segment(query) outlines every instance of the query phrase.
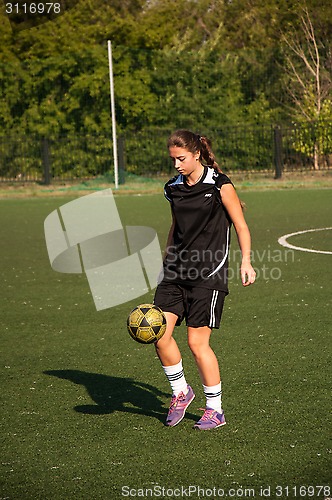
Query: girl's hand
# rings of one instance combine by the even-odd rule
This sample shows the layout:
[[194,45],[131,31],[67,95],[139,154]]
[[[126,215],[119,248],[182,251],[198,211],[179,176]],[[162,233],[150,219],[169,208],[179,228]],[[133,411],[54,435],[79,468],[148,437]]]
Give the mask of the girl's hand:
[[255,282],[256,277],[256,273],[254,269],[251,265],[250,263],[242,263],[241,268],[241,277],[243,286],[247,286]]

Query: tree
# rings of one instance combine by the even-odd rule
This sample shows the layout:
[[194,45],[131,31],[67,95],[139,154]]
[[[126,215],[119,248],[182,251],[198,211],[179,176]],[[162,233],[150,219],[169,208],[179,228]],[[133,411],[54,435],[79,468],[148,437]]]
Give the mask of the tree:
[[331,94],[332,84],[332,48],[329,41],[317,37],[315,28],[307,8],[305,6],[300,15],[300,22],[301,30],[295,30],[286,35],[283,35],[282,40],[285,46],[285,67],[287,90],[295,107],[291,107],[291,111],[297,121],[314,121],[318,126],[312,128],[313,134],[311,140],[301,138],[298,147],[301,151],[306,153],[313,147],[314,168],[319,169],[319,157],[322,153],[321,140],[318,132],[323,130],[322,123],[332,119],[332,98]]
[[[2,135],[49,137],[110,137],[110,109],[107,40],[112,40],[117,122],[119,133],[148,132],[157,127],[165,131],[179,126],[207,132],[243,125],[269,125],[274,122],[283,122],[286,114],[280,103],[286,100],[286,93],[282,85],[285,74],[298,100],[309,109],[306,100],[317,94],[317,86],[307,87],[307,95],[301,94],[302,89],[289,65],[287,73],[281,63],[289,58],[299,75],[303,75],[303,82],[308,82],[313,76],[287,43],[279,38],[282,31],[291,45],[297,38],[311,65],[310,52],[304,50],[307,41],[302,24],[296,23],[300,0],[277,0],[270,2],[263,0],[115,0],[108,2],[101,0],[66,0],[67,10],[58,18],[35,28],[12,32],[4,10],[0,8],[0,125]],[[331,36],[332,9],[325,0],[306,0],[319,55],[320,90],[321,94],[319,117],[322,130],[324,117],[330,119],[329,97],[324,95],[331,70],[331,51],[326,42]],[[293,118],[309,119],[298,112]],[[249,140],[245,139],[240,143],[245,149]]]

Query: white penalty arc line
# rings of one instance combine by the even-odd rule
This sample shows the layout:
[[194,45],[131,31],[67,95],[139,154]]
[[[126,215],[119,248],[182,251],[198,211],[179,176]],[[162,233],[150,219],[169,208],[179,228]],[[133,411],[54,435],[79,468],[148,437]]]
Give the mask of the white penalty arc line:
[[319,231],[332,230],[332,227],[324,227],[326,228],[321,228],[311,229],[300,231],[288,234],[283,236],[278,239],[278,243],[283,246],[291,249],[298,250],[306,252],[314,253],[327,254],[332,254],[332,251],[324,251],[320,250],[310,249],[303,247],[296,246],[289,243],[288,243],[287,239],[296,235]]

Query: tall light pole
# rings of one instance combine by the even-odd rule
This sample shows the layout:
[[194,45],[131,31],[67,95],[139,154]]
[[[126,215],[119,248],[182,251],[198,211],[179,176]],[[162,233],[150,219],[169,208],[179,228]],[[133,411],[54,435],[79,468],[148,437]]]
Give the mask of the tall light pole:
[[108,40],[108,50],[109,68],[110,90],[111,109],[112,125],[113,147],[114,164],[114,168],[115,188],[117,189],[119,184],[118,167],[117,139],[116,132],[116,123],[115,110],[114,89],[113,72],[112,55],[112,51],[111,42],[112,41]]

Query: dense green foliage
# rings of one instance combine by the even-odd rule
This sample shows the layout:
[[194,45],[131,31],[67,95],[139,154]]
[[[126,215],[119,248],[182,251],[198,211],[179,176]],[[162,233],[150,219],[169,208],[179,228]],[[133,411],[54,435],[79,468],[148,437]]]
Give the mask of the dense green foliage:
[[[269,2],[262,0],[134,0],[105,2],[101,0],[73,2],[73,7],[56,19],[30,29],[13,30],[2,8],[0,15],[0,120],[1,134],[15,136],[35,135],[56,138],[63,135],[69,138],[82,135],[111,137],[111,131],[107,39],[112,41],[117,126],[120,133],[147,131],[157,127],[164,130],[186,127],[200,131],[221,129],[241,124],[266,124],[303,120],[301,106],[307,107],[313,120],[332,120],[330,107],[332,6],[323,0],[307,0],[307,9],[315,31],[320,56],[322,79],[326,90],[319,116],[309,110],[315,108],[315,84],[308,79],[308,92],[298,96],[297,106],[287,90],[294,85],[294,76],[287,72],[289,56],[300,73],[307,77],[295,53],[290,53],[286,41],[296,36],[310,55],[300,18],[304,4],[298,0]],[[76,158],[71,163],[77,165]]]

